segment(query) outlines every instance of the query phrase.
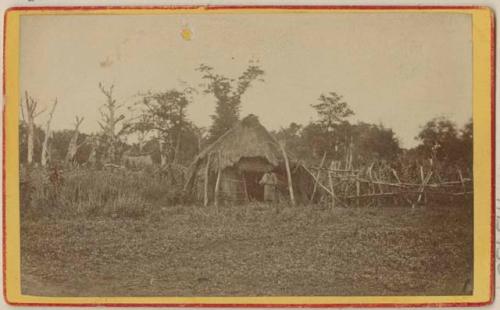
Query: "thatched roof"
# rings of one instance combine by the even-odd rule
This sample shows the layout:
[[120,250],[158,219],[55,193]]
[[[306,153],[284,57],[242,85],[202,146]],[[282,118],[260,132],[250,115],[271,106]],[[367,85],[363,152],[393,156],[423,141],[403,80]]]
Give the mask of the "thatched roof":
[[274,166],[278,166],[282,158],[282,155],[279,144],[261,124],[256,116],[251,114],[240,121],[232,128],[205,149],[195,158],[194,163],[205,158],[211,153],[213,154],[215,167],[218,169],[224,169],[238,163],[241,158],[260,157],[265,159]]
[[259,157],[265,159],[274,166],[278,166],[283,160],[282,152],[278,143],[274,137],[261,125],[258,119],[255,115],[249,115],[240,121],[223,135],[197,155],[190,166],[188,172],[188,179],[190,179],[199,167],[200,162],[206,162],[210,154],[210,166],[211,170],[224,169],[235,165],[243,158],[254,158]]

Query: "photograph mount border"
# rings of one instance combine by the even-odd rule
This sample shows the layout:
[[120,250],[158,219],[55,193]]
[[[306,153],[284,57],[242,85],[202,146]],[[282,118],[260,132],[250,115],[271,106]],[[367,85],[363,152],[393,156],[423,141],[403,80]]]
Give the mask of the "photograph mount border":
[[[496,43],[495,36],[495,21],[493,13],[489,8],[481,6],[455,6],[425,5],[421,6],[375,5],[321,5],[317,6],[305,5],[207,5],[199,5],[187,6],[178,5],[174,6],[65,6],[11,7],[4,14],[4,35],[3,57],[4,65],[3,76],[4,80],[2,85],[4,98],[3,122],[3,145],[2,172],[3,184],[2,207],[3,269],[4,299],[9,305],[32,306],[99,306],[122,307],[257,307],[352,307],[422,307],[437,306],[441,307],[480,306],[489,304],[493,301],[494,293],[494,284],[495,222],[495,81],[496,77],[495,72]],[[194,11],[199,13],[228,10],[234,11],[251,10],[267,11],[271,10],[292,12],[302,10],[312,12],[320,10],[337,11],[353,10],[358,11],[366,11],[371,10],[376,12],[393,11],[429,11],[478,10],[488,10],[490,14],[490,57],[489,61],[490,67],[490,122],[491,190],[490,249],[489,296],[488,300],[473,302],[434,302],[396,303],[388,302],[372,303],[368,302],[346,303],[213,303],[206,302],[166,303],[106,302],[108,301],[87,303],[43,302],[26,302],[10,298],[8,286],[12,284],[7,281],[8,274],[7,261],[8,234],[7,221],[7,193],[8,187],[6,150],[10,146],[6,143],[7,133],[7,102],[9,102],[7,91],[10,80],[7,80],[9,67],[7,59],[8,23],[8,17],[13,12],[28,12],[32,14],[45,11],[57,12],[71,12],[80,11],[88,15],[96,14],[90,11],[106,12],[126,10],[139,11],[141,15],[153,10],[170,11],[174,10],[189,11]],[[211,297],[185,297],[192,300],[201,299],[211,299]],[[111,297],[125,300],[138,298],[118,297]],[[110,298],[105,297],[93,298],[89,299],[105,300]],[[244,301],[248,297],[233,297]],[[149,297],[137,297],[141,299],[157,299]],[[355,299],[359,296],[353,296],[346,299]],[[473,85],[477,78],[474,73]],[[61,297],[48,297],[56,300]],[[385,296],[377,296],[374,298],[385,298]],[[424,299],[430,296],[418,296]],[[173,297],[157,297],[169,299]],[[292,297],[279,297],[283,298],[294,298]],[[475,138],[475,144],[474,150],[477,143]]]

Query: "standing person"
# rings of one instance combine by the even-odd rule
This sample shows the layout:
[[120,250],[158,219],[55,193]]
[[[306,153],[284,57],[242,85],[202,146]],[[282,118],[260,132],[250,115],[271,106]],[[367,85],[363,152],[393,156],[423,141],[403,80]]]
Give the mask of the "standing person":
[[263,175],[263,176],[259,182],[260,185],[264,185],[264,201],[267,202],[275,202],[277,197],[276,192],[278,181],[278,179],[275,173],[270,169]]

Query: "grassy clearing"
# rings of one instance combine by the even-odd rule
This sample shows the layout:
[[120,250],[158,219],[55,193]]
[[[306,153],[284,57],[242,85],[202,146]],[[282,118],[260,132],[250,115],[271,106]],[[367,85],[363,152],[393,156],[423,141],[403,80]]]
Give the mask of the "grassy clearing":
[[[324,209],[317,206],[310,208],[254,204],[243,206],[222,206],[218,209],[175,205],[170,198],[153,190],[150,184],[148,193],[141,190],[146,187],[122,177],[113,198],[77,198],[77,202],[40,205],[32,196],[30,209],[23,212],[21,226],[21,248],[22,289],[24,294],[63,296],[240,296],[287,295],[450,295],[471,293],[464,283],[472,276],[472,207],[464,205],[444,207],[432,206],[416,209],[393,207]],[[106,189],[115,186],[110,182],[83,175],[79,181],[65,179],[65,187],[88,179],[87,190],[98,187]],[[137,198],[128,202],[127,189]],[[142,212],[129,212],[128,204]],[[100,207],[87,207],[90,200]]]

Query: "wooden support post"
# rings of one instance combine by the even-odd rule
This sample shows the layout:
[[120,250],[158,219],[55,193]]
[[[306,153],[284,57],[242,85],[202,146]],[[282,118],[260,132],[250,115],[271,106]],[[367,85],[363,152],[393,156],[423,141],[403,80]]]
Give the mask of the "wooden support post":
[[401,184],[401,182],[397,173],[395,169],[391,169],[393,175],[398,183]]
[[327,193],[331,195],[332,198],[337,200],[337,202],[338,202],[344,206],[347,207],[347,205],[342,201],[332,192],[324,185],[318,180],[316,179],[314,174],[305,166],[302,166],[305,171],[313,178],[313,180],[317,181],[318,185]]
[[459,168],[457,169],[459,177],[463,190],[464,196],[466,192],[466,188],[463,176],[461,171]]
[[374,163],[374,162],[368,167],[367,172],[367,177],[369,178],[370,182],[368,183],[369,187],[369,193],[371,194],[376,192],[375,190],[375,186],[371,181],[373,180],[372,175],[372,170]]
[[[368,170],[368,174],[370,182],[370,186],[372,187],[372,191],[374,195],[376,192],[376,186],[380,186],[377,184],[375,184],[373,174],[373,168],[375,164],[373,161]],[[379,205],[379,201],[377,197],[374,198],[375,204],[377,206]]]
[[353,138],[351,135],[351,140],[349,146],[349,164],[348,169],[351,170],[353,169],[353,151],[354,149]]
[[244,185],[244,189],[246,201],[248,203],[250,201],[248,191],[247,184],[244,172],[242,172],[243,181]]
[[424,198],[424,202],[426,201],[425,186],[425,178],[426,178],[424,174],[423,166],[421,164],[420,169],[420,175],[423,188],[422,195],[421,193],[418,197],[417,203],[419,203],[421,199],[423,193]]
[[430,180],[431,177],[433,173],[433,171],[432,170],[424,180],[423,179],[422,185],[419,191],[419,195],[416,204],[420,203],[422,196],[425,192],[425,189],[427,184]]
[[384,182],[381,181],[378,174],[376,174],[375,172],[374,177],[377,182],[377,185],[379,189],[379,193],[383,193],[384,191],[382,186]]
[[[402,183],[395,169],[391,169],[391,170],[399,185],[403,184]],[[411,201],[407,198],[405,193],[401,193],[402,197],[406,200],[409,205],[413,205]]]
[[214,204],[216,208],[218,214],[219,198],[220,184],[221,174],[221,170],[220,165],[217,174],[217,176],[214,193]]
[[349,149],[346,145],[345,163],[344,168],[346,170],[350,170],[349,166],[348,162],[349,164]]
[[320,178],[321,173],[327,153],[325,152],[322,158],[318,171],[316,176],[316,180],[314,184],[313,190],[309,203],[310,206],[312,204],[314,199],[315,193],[317,189],[317,185]]
[[286,171],[287,173],[288,186],[290,197],[291,204],[294,205],[296,204],[294,195],[292,179],[289,163],[288,157],[284,146],[282,143],[279,143],[280,149],[281,147],[282,154],[284,158]]
[[358,208],[360,205],[360,183],[358,178],[356,178],[356,195],[357,197],[356,202]]
[[209,180],[209,172],[211,155],[213,154],[209,153],[207,157],[207,161],[205,170],[204,179],[205,177],[204,190],[204,205],[205,207],[208,206],[209,200],[208,194]]
[[[335,208],[335,195],[333,182],[332,173],[331,171],[328,171],[328,177],[330,190],[332,194],[331,207],[334,208]],[[335,161],[332,161],[330,165],[330,170],[336,169],[335,168]]]

